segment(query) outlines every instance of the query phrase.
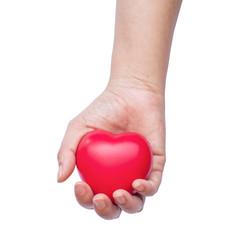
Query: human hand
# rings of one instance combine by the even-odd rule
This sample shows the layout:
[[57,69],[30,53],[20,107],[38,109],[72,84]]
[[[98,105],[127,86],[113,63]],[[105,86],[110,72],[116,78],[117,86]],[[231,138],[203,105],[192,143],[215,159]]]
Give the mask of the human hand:
[[153,152],[153,166],[150,174],[148,180],[136,179],[132,185],[137,194],[133,195],[122,189],[117,190],[113,193],[113,197],[117,205],[112,204],[111,200],[105,194],[98,194],[94,195],[89,185],[84,182],[79,182],[75,184],[75,192],[76,198],[80,205],[89,209],[94,208],[97,214],[105,219],[113,219],[119,217],[122,210],[128,213],[135,213],[141,211],[143,208],[145,197],[154,195],[157,191],[161,182],[165,161],[165,126],[164,97],[158,91],[150,86],[145,84],[138,80],[124,81],[120,80],[121,84],[116,81],[109,85],[102,94],[98,97],[80,114],[70,121],[61,145],[58,155],[59,167],[58,182],[64,182],[71,174],[75,167],[75,154],[78,144],[81,139],[87,132],[99,129],[105,130],[116,134],[124,132],[137,132],[146,137],[150,144]]

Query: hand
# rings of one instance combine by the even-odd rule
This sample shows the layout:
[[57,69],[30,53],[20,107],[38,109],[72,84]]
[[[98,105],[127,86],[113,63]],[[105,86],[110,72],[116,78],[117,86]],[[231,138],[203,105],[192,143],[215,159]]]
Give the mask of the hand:
[[132,185],[137,193],[133,196],[126,191],[119,189],[112,194],[117,204],[117,205],[112,204],[111,200],[104,194],[100,194],[94,195],[89,185],[84,182],[78,182],[75,186],[75,192],[76,198],[80,205],[86,208],[94,208],[97,214],[105,219],[113,219],[119,217],[122,210],[128,213],[135,213],[141,211],[143,208],[145,197],[154,195],[157,191],[161,182],[163,170],[165,162],[165,125],[164,102],[164,97],[155,89],[150,86],[146,86],[138,80],[130,82],[118,81],[122,84],[109,84],[103,93],[97,98],[80,114],[70,121],[59,151],[58,156],[59,166],[58,181],[63,183],[71,174],[75,167],[75,155],[76,149],[80,140],[87,132],[99,129],[105,130],[116,134],[129,131],[136,132],[146,137],[152,147],[153,155],[153,166],[148,180],[138,179],[134,181]]

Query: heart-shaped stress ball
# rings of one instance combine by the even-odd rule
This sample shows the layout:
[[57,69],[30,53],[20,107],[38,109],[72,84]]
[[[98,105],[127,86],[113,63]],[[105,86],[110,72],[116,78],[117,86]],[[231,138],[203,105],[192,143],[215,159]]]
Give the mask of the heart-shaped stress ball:
[[102,193],[106,195],[114,202],[112,195],[115,190],[124,189],[128,191],[129,193],[134,194],[134,190],[132,186],[133,181],[137,179],[147,179],[152,167],[152,151],[149,143],[142,135],[132,132],[127,132],[116,135],[106,131],[100,130],[96,130],[86,134],[79,143],[76,153],[76,163],[80,176],[91,188],[95,194]]

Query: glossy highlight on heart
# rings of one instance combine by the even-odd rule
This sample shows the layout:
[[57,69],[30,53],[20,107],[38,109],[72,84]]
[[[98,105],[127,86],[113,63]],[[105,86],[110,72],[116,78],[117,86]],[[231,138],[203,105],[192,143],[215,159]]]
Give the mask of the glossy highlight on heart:
[[133,181],[137,179],[146,179],[150,173],[152,165],[152,152],[149,142],[141,135],[134,132],[127,132],[119,134],[113,134],[109,132],[101,130],[95,130],[88,133],[83,137],[78,146],[76,153],[76,163],[81,179],[89,185],[95,194],[101,193],[105,194],[114,202],[112,195],[115,190],[124,189],[128,191],[129,193],[134,194],[134,190],[132,186]]

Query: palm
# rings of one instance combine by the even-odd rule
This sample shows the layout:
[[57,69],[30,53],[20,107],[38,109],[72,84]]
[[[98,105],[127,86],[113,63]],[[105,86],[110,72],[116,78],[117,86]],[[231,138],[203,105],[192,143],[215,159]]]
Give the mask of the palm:
[[165,136],[164,107],[164,103],[160,97],[156,93],[145,90],[127,89],[119,89],[116,91],[112,91],[106,90],[75,119],[79,119],[83,118],[87,127],[95,129],[101,129],[109,131],[116,134],[122,132],[131,131],[140,133],[148,139],[155,155],[164,155],[165,151]]
[[[84,134],[95,129],[102,129],[117,134],[123,132],[137,132],[145,136],[150,143],[153,153],[153,166],[148,181],[144,180],[138,180],[134,181],[135,185],[141,183],[145,190],[143,192],[139,191],[133,186],[138,193],[138,197],[136,196],[133,197],[124,190],[117,190],[120,195],[124,195],[128,200],[128,205],[124,206],[116,207],[111,204],[109,199],[104,196],[99,196],[107,202],[109,208],[104,212],[95,209],[98,214],[105,218],[114,218],[119,215],[117,212],[120,208],[128,212],[135,212],[140,211],[143,206],[145,196],[152,195],[156,193],[160,184],[165,160],[165,136],[164,101],[158,94],[148,89],[126,88],[107,88],[104,92],[89,105],[85,110],[72,120],[67,131],[62,145],[69,141],[73,142],[72,146],[67,146],[73,153],[75,150],[78,142]],[[88,208],[92,208],[93,200],[93,194],[89,186],[85,183],[79,183],[75,186],[75,190],[77,199],[81,205]],[[79,191],[83,186],[87,190],[87,194],[84,196],[80,196]],[[68,159],[72,161],[71,168],[75,161],[75,157],[73,156]],[[73,168],[72,169],[65,175],[70,175]],[[75,135],[75,141],[71,140]],[[60,150],[67,147],[62,146]]]
[[137,132],[146,137],[150,143],[154,156],[153,173],[155,169],[162,171],[165,163],[165,127],[164,104],[159,96],[155,93],[151,91],[139,89],[127,89],[125,88],[112,91],[106,90],[83,112],[78,116],[84,118],[86,126],[95,129],[101,129],[109,131],[113,133],[119,133],[128,131]]

